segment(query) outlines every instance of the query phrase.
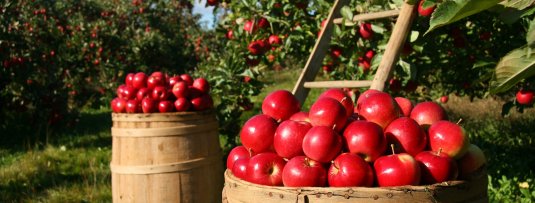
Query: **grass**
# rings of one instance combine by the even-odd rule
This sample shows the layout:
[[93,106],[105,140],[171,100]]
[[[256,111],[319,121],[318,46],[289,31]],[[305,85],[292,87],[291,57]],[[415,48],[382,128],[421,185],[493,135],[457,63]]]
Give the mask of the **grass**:
[[[0,202],[111,202],[111,189],[109,165],[111,154],[111,139],[110,135],[111,119],[108,109],[88,110],[84,112],[77,127],[60,134],[52,136],[47,145],[38,147],[7,147],[0,144]],[[535,150],[534,146],[535,132],[535,109],[531,109],[522,114],[514,113],[509,117],[503,119],[500,114],[502,101],[490,99],[470,101],[466,98],[450,97],[450,101],[444,105],[450,116],[450,120],[464,119],[462,124],[469,134],[471,141],[482,148],[488,158],[488,171],[490,180],[489,189],[490,202],[533,202],[535,198],[535,175],[533,169],[535,165]],[[255,109],[246,113],[242,118],[246,119],[255,114],[260,112],[260,103],[267,94],[276,89],[292,90],[300,70],[284,70],[279,72],[268,72],[264,77],[268,84],[261,94],[254,98]],[[305,104],[305,109],[319,94],[323,90],[312,90]]]

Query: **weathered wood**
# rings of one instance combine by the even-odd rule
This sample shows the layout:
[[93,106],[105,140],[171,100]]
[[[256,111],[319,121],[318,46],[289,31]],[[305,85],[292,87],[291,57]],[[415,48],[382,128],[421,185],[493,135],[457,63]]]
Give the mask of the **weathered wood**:
[[[353,16],[352,20],[350,21],[345,21],[345,25],[347,26],[351,26],[355,25],[356,22],[361,21],[373,20],[386,18],[395,17],[399,15],[400,11],[398,10],[390,10],[386,11],[381,11],[377,12],[360,14]],[[337,18],[332,21],[336,24],[341,24],[343,21],[344,23],[343,18]]]
[[228,169],[225,173],[225,186],[222,193],[222,197],[223,203],[248,203],[252,202],[273,203],[305,203],[309,202],[322,203],[329,203],[333,202],[342,203],[367,202],[388,203],[441,202],[455,203],[466,202],[488,203],[487,190],[488,179],[485,170],[480,171],[476,179],[469,181],[450,181],[431,185],[419,186],[379,187],[342,187],[338,188],[322,187],[304,187],[300,188],[292,187],[273,187],[254,184],[234,177]]
[[304,87],[304,83],[309,81],[313,81],[321,67],[322,61],[325,56],[326,52],[329,48],[330,39],[332,35],[333,29],[334,24],[333,23],[334,18],[341,16],[340,11],[341,7],[348,4],[350,0],[336,0],[327,19],[326,24],[320,34],[319,38],[316,42],[311,54],[308,59],[295,86],[294,85],[293,93],[302,105],[307,98],[310,89]]
[[112,114],[113,125],[112,130],[112,159],[110,165],[112,176],[112,195],[114,203],[123,202],[221,202],[220,192],[223,186],[223,167],[221,151],[218,136],[218,127],[213,110],[203,112],[165,113],[141,114]]
[[370,89],[374,89],[382,91],[384,90],[387,80],[391,77],[394,67],[398,60],[400,51],[404,44],[411,27],[412,21],[416,13],[415,14],[414,10],[416,6],[405,2],[402,7],[398,18],[395,25],[391,36],[388,42],[384,53],[378,69],[376,73],[371,86]]
[[372,82],[371,80],[355,81],[344,80],[342,81],[321,81],[305,82],[304,85],[305,88],[355,88],[366,87],[370,87],[370,86]]

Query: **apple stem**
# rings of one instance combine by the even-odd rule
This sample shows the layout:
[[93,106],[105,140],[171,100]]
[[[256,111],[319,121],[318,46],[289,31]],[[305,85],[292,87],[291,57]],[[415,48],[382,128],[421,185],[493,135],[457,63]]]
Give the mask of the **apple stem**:
[[304,162],[306,166],[310,166],[309,159],[308,157],[305,157]]
[[461,117],[457,122],[456,124],[459,125],[463,120]]
[[346,101],[348,97],[343,97],[340,102],[341,103],[345,101],[345,99]]
[[392,154],[395,154],[395,148],[394,144],[389,145],[391,146]]
[[437,156],[440,156],[441,152],[442,152],[443,148],[439,148],[438,153],[437,151]]
[[334,129],[332,130],[336,129],[336,124],[334,124],[332,129]]

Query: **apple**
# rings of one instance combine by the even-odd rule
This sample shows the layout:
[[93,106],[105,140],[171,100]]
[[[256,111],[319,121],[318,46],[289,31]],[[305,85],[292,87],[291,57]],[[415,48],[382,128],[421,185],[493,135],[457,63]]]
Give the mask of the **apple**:
[[227,158],[226,165],[227,169],[233,169],[233,167],[236,161],[240,159],[246,158],[250,158],[252,156],[249,150],[243,146],[236,146],[230,151]]
[[182,74],[181,73],[180,78],[188,84],[188,86],[193,85],[193,78],[188,74]]
[[141,88],[137,91],[136,95],[136,99],[141,101],[142,100],[145,98],[152,97],[152,89],[151,89],[144,87],[142,88]]
[[273,141],[273,145],[276,153],[283,158],[290,159],[296,156],[305,155],[302,148],[303,140],[308,130],[312,128],[311,124],[307,122],[301,122],[290,120],[286,120],[279,124],[274,135]]
[[345,127],[347,120],[348,116],[346,116],[346,110],[342,104],[336,100],[332,98],[328,97],[320,97],[310,108],[309,115],[310,123],[314,126],[325,126],[334,129],[339,132]]
[[447,103],[449,99],[450,98],[446,95],[440,97],[440,102],[443,103]]
[[125,85],[128,86],[133,86],[133,83],[132,85],[135,75],[135,73],[128,73],[125,78]]
[[417,161],[410,155],[406,153],[396,154],[388,155],[380,157],[374,162],[374,166],[376,177],[377,182],[380,187],[400,186],[409,185],[417,185],[420,183],[421,175],[421,170]]
[[341,89],[337,88],[332,88],[323,92],[319,97],[319,98],[326,97],[332,98],[340,102],[345,109],[346,113],[346,117],[348,117],[352,115],[354,110],[354,106],[353,101],[349,95]]
[[226,38],[230,40],[233,39],[233,30],[228,30],[225,36]]
[[300,104],[296,97],[293,94],[286,90],[277,90],[272,92],[263,99],[262,106],[262,112],[265,114],[270,116],[278,122],[281,122],[290,118],[294,114],[300,111]]
[[256,31],[257,28],[254,25],[254,21],[252,20],[249,20],[245,21],[245,22],[243,26],[243,30],[248,33],[252,33],[252,32]]
[[365,98],[359,102],[357,105],[358,114],[367,120],[379,124],[383,129],[394,120],[400,116],[400,109],[396,102],[389,94],[383,92],[371,93],[367,98]]
[[130,86],[123,86],[123,88],[121,89],[123,89],[122,93],[123,97],[124,98],[128,100],[135,99],[137,95],[136,96],[137,92],[137,91],[134,87]]
[[126,85],[122,84],[118,86],[116,90],[116,94],[118,98],[121,98],[126,99],[126,96],[124,95],[124,91],[126,87]]
[[286,163],[283,158],[272,152],[264,152],[251,157],[247,166],[247,181],[257,184],[271,186],[282,186],[282,174]]
[[158,108],[159,112],[164,113],[169,112],[173,112],[175,108],[173,102],[165,100],[161,100],[163,101],[159,101],[158,106]]
[[261,29],[265,29],[269,27],[269,22],[265,17],[264,19],[263,17],[259,19],[257,23],[257,27]]
[[243,146],[250,150],[254,153],[259,153],[263,152],[268,151],[273,148],[273,142],[275,133],[277,129],[277,123],[274,119],[267,115],[255,115],[245,122],[241,130],[240,134],[240,138]]
[[135,74],[132,82],[132,86],[137,89],[142,89],[140,88],[146,87],[147,77],[147,75],[146,74],[142,72],[139,72]]
[[218,0],[207,0],[207,5],[212,6],[216,6],[218,4]]
[[428,131],[429,139],[429,146],[432,151],[437,151],[440,149],[454,159],[458,159],[462,157],[467,151],[470,146],[469,138],[465,131],[462,127],[455,123],[448,121],[437,121],[430,127]]
[[163,101],[168,99],[169,97],[169,93],[165,87],[163,86],[156,86],[155,88],[154,86],[152,93],[151,98],[157,101]]
[[242,158],[235,161],[232,168],[230,169],[234,176],[244,180],[248,179],[247,178],[247,167],[249,163],[250,158]]
[[309,114],[310,113],[303,111],[299,111],[301,112],[298,112],[292,115],[288,120],[291,120],[301,122],[306,122],[310,123]]
[[208,82],[205,78],[198,78],[194,80],[192,87],[197,89],[201,91],[203,93],[208,94],[210,89],[210,86]]
[[202,96],[191,99],[190,103],[194,110],[199,111],[201,111],[213,108],[213,101],[210,95],[208,94],[202,94]]
[[[192,87],[194,86],[188,86],[187,90],[186,97],[187,98],[191,100],[195,98],[198,98],[204,95],[201,91],[195,88]],[[183,97],[182,95],[181,97]]]
[[146,97],[141,100],[141,104],[142,112],[145,113],[153,113],[157,111],[158,109],[155,100],[149,97]]
[[401,112],[402,112],[403,116],[408,117],[410,116],[410,112],[412,111],[413,106],[412,102],[408,99],[403,97],[396,97],[394,98],[396,102],[400,108]]
[[322,163],[316,161],[308,158],[304,156],[297,156],[290,159],[285,165],[282,173],[282,177],[283,185],[287,187],[322,187],[326,185],[327,179],[327,173],[326,169],[322,165]]
[[268,41],[271,46],[277,46],[282,44],[282,41],[278,35],[271,35],[270,37],[269,35]]
[[465,155],[461,157],[458,161],[459,169],[459,177],[466,180],[469,180],[474,174],[476,172],[483,167],[486,163],[487,162],[484,154],[482,150],[477,146],[473,144],[470,144]]
[[422,176],[421,181],[422,184],[433,184],[456,179],[458,175],[458,167],[456,161],[440,150],[436,152],[430,151],[423,151],[414,157],[418,162],[420,166]]
[[162,72],[160,71],[156,71],[152,73],[151,74],[149,77],[151,76],[156,77],[163,78],[161,79],[166,79],[166,75]]
[[302,148],[305,155],[310,158],[314,160],[318,161],[322,163],[327,163],[333,160],[340,152],[342,148],[342,140],[341,136],[336,133],[332,128],[324,126],[314,126],[307,132],[303,140]]
[[185,98],[183,97],[179,97],[181,98],[177,98],[174,103],[175,110],[178,112],[182,112],[186,111],[190,108],[191,104],[191,102]]
[[532,90],[527,90],[521,89],[523,90],[519,90],[516,94],[516,100],[519,104],[524,105],[529,105],[533,104],[534,100],[534,91]]
[[126,113],[138,113],[142,112],[141,106],[139,101],[135,99],[131,99],[126,101],[126,108],[125,106]]
[[170,77],[167,81],[167,87],[172,88],[173,88],[173,86],[178,82],[183,80],[179,77],[181,76],[174,76]]
[[373,186],[374,181],[374,177],[372,169],[368,163],[362,158],[358,155],[351,153],[342,153],[333,161],[328,171],[328,180],[329,186],[334,187],[369,187]]
[[173,94],[176,98],[182,98],[182,97],[186,98],[188,95],[188,89],[189,91],[188,85],[186,81],[179,81],[175,83],[173,87],[172,85],[172,90],[171,90]]
[[163,76],[161,76],[157,74],[155,75],[153,74],[147,78],[147,87],[153,89],[158,86],[160,86],[165,87],[166,83],[166,81]]
[[359,31],[360,34],[363,39],[370,39],[372,38],[374,33],[373,34],[372,25],[370,23],[366,23],[362,22],[360,26]]
[[440,105],[436,103],[431,101],[426,101],[428,102],[422,102],[415,105],[411,112],[410,117],[420,124],[422,127],[426,128],[436,122],[442,120],[447,120],[447,115],[444,109]]
[[265,48],[263,40],[257,40],[249,43],[248,47],[247,47],[250,54],[255,55],[260,55],[265,53]]
[[425,17],[431,16],[431,15],[434,11],[436,7],[436,5],[430,6],[432,7],[424,8],[423,6],[423,2],[424,4],[425,0],[423,0],[419,2],[418,8],[418,12],[420,16]]
[[116,97],[118,98],[114,98],[111,102],[111,107],[113,112],[118,113],[125,113],[126,111],[126,104],[127,100],[122,98]]
[[370,61],[372,60],[375,54],[375,51],[373,50],[368,50],[365,54],[365,58],[369,60]]
[[364,158],[365,162],[373,162],[383,154],[387,148],[387,144],[385,136],[381,127],[375,123],[367,121],[361,120],[356,120],[347,125],[343,133],[344,142],[345,148],[351,153],[357,154]]
[[341,48],[336,46],[332,47],[331,48],[331,56],[333,59],[337,59],[341,57],[339,56],[341,56],[343,52]]
[[381,91],[373,89],[369,89],[360,94],[356,102],[356,106],[361,103],[361,101],[367,98],[371,95],[376,93],[380,93]]
[[426,148],[427,144],[427,138],[426,134],[424,130],[417,122],[410,118],[406,117],[401,117],[391,122],[384,131],[388,144],[392,144],[396,147],[396,152],[405,152],[413,156],[415,156]]

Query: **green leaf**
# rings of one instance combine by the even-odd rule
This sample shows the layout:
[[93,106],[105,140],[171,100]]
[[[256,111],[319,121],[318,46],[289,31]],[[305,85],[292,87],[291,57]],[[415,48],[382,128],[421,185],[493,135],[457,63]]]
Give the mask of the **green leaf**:
[[535,53],[531,52],[529,46],[524,46],[514,50],[509,53],[500,60],[495,69],[495,79],[491,85],[491,93],[498,93],[506,91],[512,87],[521,80],[535,75]]
[[343,17],[348,20],[351,21],[353,18],[353,14],[349,6],[343,6],[340,11],[342,16]]
[[455,22],[464,18],[480,12],[492,7],[503,0],[452,0],[450,1],[445,1],[438,5],[436,9],[432,15],[430,22],[430,26],[426,33],[426,34],[439,27]]
[[535,3],[535,0],[507,0],[500,3],[500,4],[506,7],[517,8],[515,9],[522,10],[530,6]]
[[535,43],[535,18],[531,20],[528,31],[526,35],[527,35],[526,39],[528,44],[532,44]]

